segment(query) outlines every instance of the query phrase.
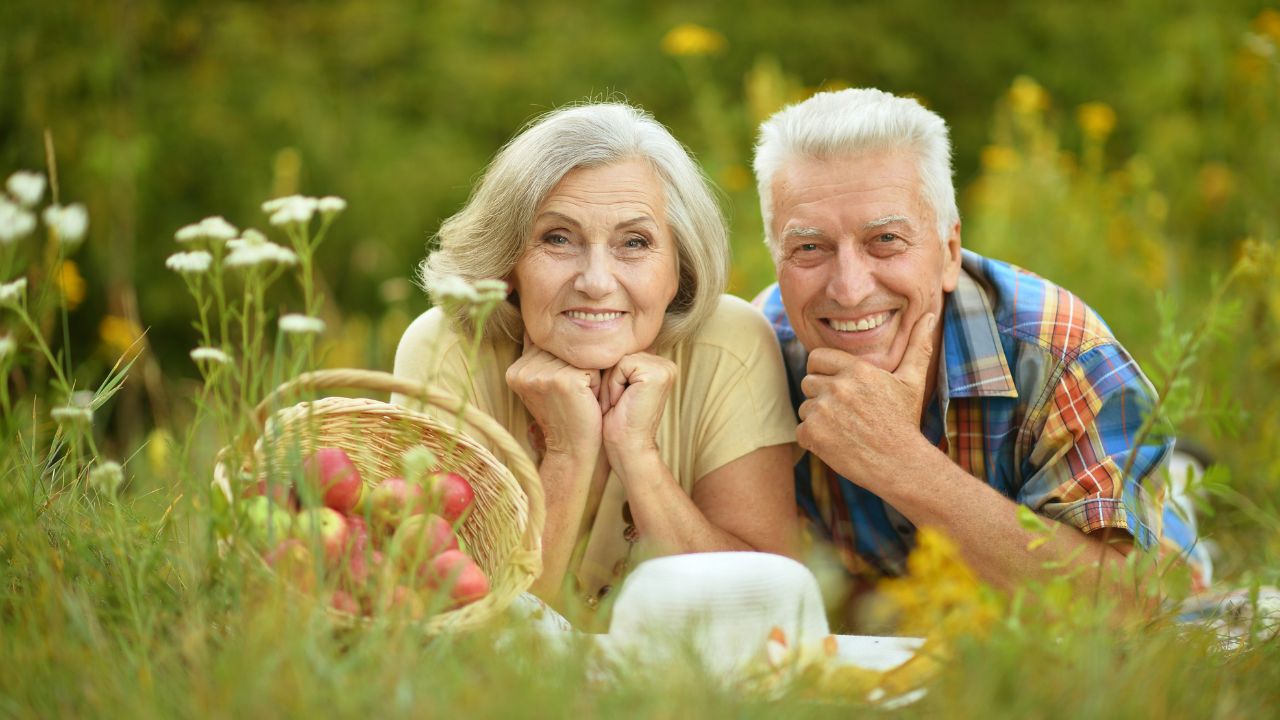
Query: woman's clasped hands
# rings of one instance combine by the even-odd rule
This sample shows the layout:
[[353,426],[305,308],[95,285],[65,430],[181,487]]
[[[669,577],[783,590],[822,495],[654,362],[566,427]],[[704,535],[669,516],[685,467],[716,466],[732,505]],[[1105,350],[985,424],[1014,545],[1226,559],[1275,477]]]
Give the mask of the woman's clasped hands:
[[601,370],[577,368],[538,347],[526,335],[522,355],[507,370],[506,383],[520,398],[541,429],[545,438],[547,454],[572,458],[579,463],[594,464],[601,450],[605,452],[609,465],[619,471],[630,462],[648,454],[657,455],[656,435],[668,397],[678,374],[677,365],[648,351],[625,355],[611,368]]

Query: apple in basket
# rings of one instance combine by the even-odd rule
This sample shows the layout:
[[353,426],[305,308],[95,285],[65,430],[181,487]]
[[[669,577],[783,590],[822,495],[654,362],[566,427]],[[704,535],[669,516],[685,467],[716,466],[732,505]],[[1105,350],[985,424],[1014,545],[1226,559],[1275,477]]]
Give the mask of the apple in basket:
[[423,487],[416,483],[410,483],[399,477],[388,477],[372,488],[369,493],[368,503],[370,507],[370,514],[375,523],[382,528],[394,528],[406,517],[425,513],[430,502]]
[[253,484],[247,486],[241,491],[241,496],[245,499],[264,496],[271,498],[274,502],[291,510],[296,511],[299,507],[298,500],[289,484],[284,482],[277,482],[269,483],[265,480],[260,480]]
[[304,591],[309,591],[316,586],[316,570],[310,550],[304,542],[296,538],[290,538],[282,541],[264,555],[264,560],[280,577],[290,584]]
[[456,523],[464,516],[474,502],[475,495],[472,485],[462,475],[452,472],[435,472],[428,479],[428,483],[433,489],[433,494],[440,499],[440,511],[442,516],[451,523]]
[[357,586],[361,586],[368,580],[370,568],[370,560],[373,552],[370,548],[370,538],[368,529],[364,519],[358,516],[349,515],[344,518],[348,526],[348,539],[346,545],[346,573],[349,579]]
[[260,548],[269,548],[290,537],[293,519],[290,513],[265,496],[260,495],[244,500],[245,533],[251,544]]
[[489,591],[489,581],[481,568],[469,556],[457,549],[449,549],[441,553],[419,569],[419,580],[428,588],[435,590],[446,588],[455,606],[461,606],[483,598]]
[[449,522],[434,514],[414,515],[406,519],[396,531],[392,539],[392,557],[399,559],[403,566],[412,567],[447,550],[458,548],[458,541]]
[[358,470],[345,451],[339,448],[324,447],[317,450],[304,462],[304,479],[321,499],[324,505],[341,513],[347,513],[356,507],[360,500],[364,487]]
[[331,565],[341,562],[346,552],[350,530],[346,517],[332,508],[322,507],[302,511],[297,515],[294,528],[296,537],[308,542],[318,537],[326,558]]

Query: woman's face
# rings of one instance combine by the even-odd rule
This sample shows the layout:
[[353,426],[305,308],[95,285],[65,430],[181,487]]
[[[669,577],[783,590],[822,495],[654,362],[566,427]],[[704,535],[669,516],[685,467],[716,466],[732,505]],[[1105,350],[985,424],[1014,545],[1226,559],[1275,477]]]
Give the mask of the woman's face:
[[639,159],[568,172],[537,209],[527,248],[515,267],[513,282],[519,295],[520,309],[527,336],[538,347],[581,369],[611,369],[623,356],[649,349],[660,332],[667,308],[678,290],[676,241],[666,223],[665,198],[660,181],[649,164]]

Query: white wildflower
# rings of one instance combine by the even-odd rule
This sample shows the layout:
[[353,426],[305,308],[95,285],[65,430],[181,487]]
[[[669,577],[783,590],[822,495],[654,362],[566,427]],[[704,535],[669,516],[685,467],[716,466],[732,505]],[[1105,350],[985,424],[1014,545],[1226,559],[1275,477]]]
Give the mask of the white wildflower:
[[208,239],[220,242],[224,242],[236,237],[238,231],[236,227],[220,216],[210,216],[197,223],[187,225],[179,229],[175,234],[175,240],[180,243],[187,243],[202,239]]
[[98,492],[104,495],[115,495],[124,479],[123,470],[119,463],[110,460],[97,462],[88,474],[89,484]]
[[52,418],[58,425],[87,425],[92,423],[93,413],[91,408],[71,404],[53,408],[50,412]]
[[335,196],[326,196],[319,199],[317,204],[319,212],[325,215],[332,215],[343,211],[347,206],[346,201],[342,198]]
[[23,206],[32,207],[38,204],[42,198],[45,187],[45,176],[36,172],[22,170],[14,173],[7,180],[6,187],[11,195]]
[[293,224],[304,224],[310,221],[319,206],[320,201],[315,198],[298,195],[295,195],[266,201],[262,206],[264,211],[270,214],[269,223],[275,226],[281,226]]
[[16,344],[10,335],[4,335],[0,337],[0,360],[3,360],[14,353],[16,350]]
[[433,298],[438,302],[444,303],[457,302],[476,302],[478,298],[476,291],[465,279],[454,275],[446,275],[437,278],[434,282],[430,283],[427,289]]
[[175,253],[166,259],[166,267],[176,272],[184,274],[198,274],[206,272],[212,264],[213,257],[209,252],[201,250]]
[[7,283],[0,283],[0,305],[16,305],[20,303],[25,296],[27,285],[27,279],[23,277]]
[[482,303],[491,302],[498,302],[506,298],[508,291],[507,283],[501,280],[491,279],[482,279],[476,281],[473,286],[478,301]]
[[43,211],[43,218],[46,226],[53,228],[60,242],[70,245],[78,244],[83,238],[88,228],[89,218],[87,211],[81,203],[74,203],[68,206],[50,205]]
[[7,244],[31,233],[36,226],[36,218],[34,214],[26,210],[0,196],[0,244]]
[[231,358],[223,351],[217,348],[202,346],[192,350],[189,354],[193,361],[197,362],[208,361],[216,364],[231,365]]
[[301,314],[292,313],[281,316],[278,321],[280,331],[291,334],[319,334],[325,331],[325,323],[321,319]]
[[293,265],[297,263],[297,255],[292,250],[271,242],[252,242],[245,240],[234,247],[225,260],[225,264],[229,267],[250,267],[267,264]]

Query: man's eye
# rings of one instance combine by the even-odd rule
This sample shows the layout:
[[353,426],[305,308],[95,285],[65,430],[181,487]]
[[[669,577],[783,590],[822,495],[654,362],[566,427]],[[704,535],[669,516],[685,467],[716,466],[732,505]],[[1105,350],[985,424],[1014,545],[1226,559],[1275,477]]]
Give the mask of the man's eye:
[[817,243],[803,243],[797,246],[797,251],[802,252],[811,252],[816,251],[818,247]]
[[883,243],[888,243],[893,242],[899,239],[897,235],[893,233],[883,233],[876,237],[878,242]]

